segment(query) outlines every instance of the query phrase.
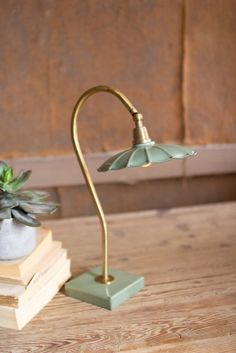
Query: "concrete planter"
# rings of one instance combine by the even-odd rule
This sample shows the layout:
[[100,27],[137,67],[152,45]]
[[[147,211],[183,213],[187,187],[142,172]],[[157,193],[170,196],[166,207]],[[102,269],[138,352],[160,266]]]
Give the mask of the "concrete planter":
[[27,255],[32,252],[36,245],[37,237],[37,228],[24,225],[13,219],[7,219],[0,222],[0,260],[13,260]]

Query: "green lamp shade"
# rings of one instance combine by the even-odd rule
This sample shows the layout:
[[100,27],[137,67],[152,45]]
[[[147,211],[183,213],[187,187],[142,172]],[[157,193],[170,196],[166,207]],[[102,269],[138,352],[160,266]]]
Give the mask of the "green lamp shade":
[[181,159],[185,158],[189,156],[196,156],[197,152],[189,148],[177,145],[157,144],[152,141],[148,143],[134,145],[131,149],[121,152],[110,158],[101,165],[98,169],[98,171],[103,172],[110,170],[117,170],[130,167],[134,167],[147,166],[153,163],[160,163],[168,161],[174,159]]

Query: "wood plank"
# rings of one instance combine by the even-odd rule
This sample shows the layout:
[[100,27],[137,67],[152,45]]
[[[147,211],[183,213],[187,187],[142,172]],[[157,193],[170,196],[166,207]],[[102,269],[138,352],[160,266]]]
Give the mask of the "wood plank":
[[[236,343],[236,202],[204,206],[188,207],[163,211],[153,211],[114,215],[109,216],[110,262],[113,267],[144,275],[146,282],[145,289],[114,311],[110,312],[65,296],[62,291],[21,333],[0,328],[0,353],[16,352],[65,353],[112,353],[117,352],[136,353],[235,353]],[[55,239],[62,241],[67,248],[72,259],[72,272],[76,275],[99,263],[100,247],[100,229],[97,217],[85,217],[50,221],[46,224],[53,229]]]
[[1,140],[1,159],[26,155],[36,155],[40,152],[44,156],[48,150],[53,150],[52,145],[52,135],[50,127],[50,90],[49,67],[49,55],[50,47],[47,22],[47,16],[45,16],[45,4],[38,1],[10,1],[1,1],[0,18],[0,32],[3,34],[0,36],[1,56],[0,79],[1,103],[0,111],[1,115],[1,136],[5,136]]
[[236,4],[235,0],[190,0],[185,2],[185,38],[183,95],[185,119],[185,141],[189,143],[194,143],[198,144],[223,142],[232,143],[236,141],[235,117],[236,111],[236,88],[235,71],[236,51],[235,40],[236,30],[235,26],[236,20]]
[[[97,168],[107,159],[118,152],[109,152],[86,154],[85,158],[92,176],[94,183],[98,184],[107,183],[125,183],[130,184],[145,180],[151,180],[191,176],[216,175],[235,173],[236,169],[235,155],[236,153],[236,144],[216,144],[218,145],[192,146],[198,153],[197,157],[184,160],[177,160],[153,166],[149,168],[128,168],[125,170],[107,173],[98,173]],[[28,187],[45,187],[85,185],[85,182],[74,153],[69,155],[52,156],[43,157],[17,158],[9,159],[8,162],[13,166],[15,170],[25,169],[29,169],[33,170],[32,178],[28,181]],[[129,148],[130,143],[125,147]]]
[[[29,0],[20,1],[16,0],[6,1],[2,0],[0,13],[1,45],[0,87],[1,93],[1,133],[5,138],[1,140],[1,159],[13,156],[38,156],[65,154],[71,153],[72,148],[69,128],[72,111],[77,99],[87,88],[100,84],[112,85],[121,90],[146,117],[146,122],[152,129],[153,136],[160,141],[167,140],[180,141],[182,137],[181,95],[182,23],[182,0],[127,0],[112,1],[88,0],[84,1],[72,0],[51,1]],[[108,94],[101,94],[91,98],[83,109],[80,125],[82,132],[82,145],[87,153],[122,148],[131,144],[133,123],[132,118],[119,101]]]
[[[182,343],[180,336],[180,341],[177,345],[175,344],[168,344],[164,347],[148,347],[145,349],[145,353],[189,353],[194,351],[194,353],[201,353],[205,352],[210,353],[235,353],[235,346],[236,338],[234,334],[229,337],[223,337],[211,339],[202,340],[194,342],[188,343]],[[141,349],[134,349],[136,350],[121,351],[124,353],[141,353],[144,351]]]

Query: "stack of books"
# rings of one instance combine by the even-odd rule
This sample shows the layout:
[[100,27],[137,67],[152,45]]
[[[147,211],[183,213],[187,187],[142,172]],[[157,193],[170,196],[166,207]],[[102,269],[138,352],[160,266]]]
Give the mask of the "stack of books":
[[60,288],[71,276],[70,269],[70,261],[67,257],[67,251],[63,249],[61,243],[52,239],[52,235],[51,230],[41,227],[38,232],[38,238],[37,245],[33,252],[29,255],[20,259],[13,261],[0,261],[0,326],[15,329],[22,329],[56,294]]

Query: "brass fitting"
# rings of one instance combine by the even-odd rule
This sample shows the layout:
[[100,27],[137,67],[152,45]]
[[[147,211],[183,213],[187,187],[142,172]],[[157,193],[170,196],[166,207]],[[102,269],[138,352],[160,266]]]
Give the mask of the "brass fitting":
[[133,130],[133,145],[149,143],[151,140],[148,134],[148,132],[145,126],[143,126],[143,115],[137,112],[132,114],[133,115],[133,119],[135,123],[135,127]]

